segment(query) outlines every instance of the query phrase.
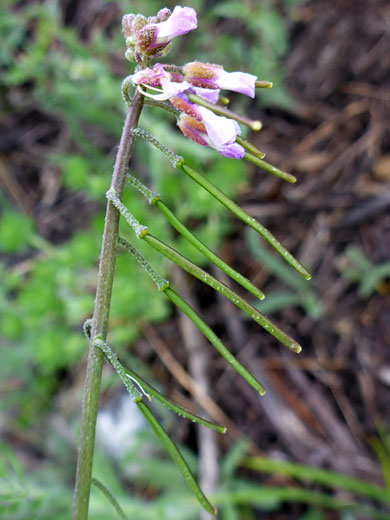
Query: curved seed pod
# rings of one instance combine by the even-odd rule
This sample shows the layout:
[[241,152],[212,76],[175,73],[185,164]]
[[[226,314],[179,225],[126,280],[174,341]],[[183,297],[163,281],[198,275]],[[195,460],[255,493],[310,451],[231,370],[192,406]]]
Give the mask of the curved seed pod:
[[141,401],[136,403],[139,409],[157,436],[158,437],[181,472],[188,485],[204,509],[212,515],[216,515],[217,511],[215,507],[211,504],[198,485],[190,469],[179,450],[150,410],[143,401]]

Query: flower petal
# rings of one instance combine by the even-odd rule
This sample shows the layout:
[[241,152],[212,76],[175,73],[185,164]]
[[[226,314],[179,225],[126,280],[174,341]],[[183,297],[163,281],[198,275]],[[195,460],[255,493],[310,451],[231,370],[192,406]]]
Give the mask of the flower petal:
[[198,109],[202,117],[202,121],[206,127],[207,133],[213,145],[217,150],[224,145],[233,143],[238,135],[240,135],[240,129],[236,121],[228,118],[216,115],[210,110],[200,106],[199,105]]
[[248,96],[254,99],[255,95],[255,84],[257,77],[253,75],[247,73],[239,72],[227,72],[222,69],[218,69],[220,70],[216,70],[217,79],[215,81],[219,88],[234,91]]
[[231,158],[237,159],[241,159],[245,156],[245,151],[243,147],[237,143],[230,143],[232,144],[224,145],[217,150],[220,154],[226,157]]
[[187,7],[176,6],[171,15],[167,20],[156,25],[158,30],[157,37],[154,43],[157,44],[166,43],[170,41],[175,37],[186,33],[197,28],[197,17],[196,12],[193,8]]
[[218,102],[220,91],[219,89],[213,89],[197,87],[192,87],[193,91],[194,90],[195,94],[210,102],[214,104]]

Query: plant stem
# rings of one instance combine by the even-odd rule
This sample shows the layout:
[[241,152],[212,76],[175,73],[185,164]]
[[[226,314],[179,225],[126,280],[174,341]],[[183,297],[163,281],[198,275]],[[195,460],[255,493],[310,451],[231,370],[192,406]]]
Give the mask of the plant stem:
[[[86,377],[82,407],[81,427],[73,508],[73,520],[86,520],[88,516],[96,423],[104,353],[93,345],[93,339],[98,335],[105,339],[107,334],[114,271],[116,259],[118,237],[119,213],[109,200],[107,206],[99,268],[94,312],[92,320],[91,340],[89,348]],[[143,96],[136,91],[133,100],[132,106],[128,109],[117,154],[112,178],[111,187],[122,198],[128,165],[135,138],[132,131],[137,125],[143,105]]]
[[188,99],[192,102],[204,107],[221,116],[227,117],[247,126],[255,131],[259,131],[262,127],[262,123],[257,120],[251,120],[232,111],[222,106],[212,104],[203,98],[193,94],[188,94]]
[[255,165],[277,176],[286,181],[291,183],[295,183],[297,179],[292,175],[279,169],[251,153],[245,152],[245,159]]

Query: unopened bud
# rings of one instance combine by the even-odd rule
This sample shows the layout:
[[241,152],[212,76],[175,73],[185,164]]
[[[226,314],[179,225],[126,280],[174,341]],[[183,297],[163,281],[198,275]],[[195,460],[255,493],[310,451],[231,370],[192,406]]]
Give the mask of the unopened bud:
[[148,22],[145,16],[141,15],[142,14],[137,14],[134,18],[133,22],[132,23],[132,33],[135,37],[139,31],[145,26],[146,26]]
[[135,54],[134,53],[134,49],[130,47],[128,47],[125,53],[125,57],[127,60],[132,62],[136,62]]
[[132,36],[132,24],[135,17],[135,15],[133,14],[128,14],[123,16],[122,21],[122,30],[124,35],[126,39]]
[[155,35],[158,30],[156,25],[147,25],[145,28],[145,26],[137,33],[136,38],[136,46],[139,51],[146,55],[149,55],[150,49],[148,48],[152,48],[155,40]]
[[158,12],[157,17],[160,23],[161,22],[165,21],[172,15],[171,10],[165,7],[166,8],[163,8]]

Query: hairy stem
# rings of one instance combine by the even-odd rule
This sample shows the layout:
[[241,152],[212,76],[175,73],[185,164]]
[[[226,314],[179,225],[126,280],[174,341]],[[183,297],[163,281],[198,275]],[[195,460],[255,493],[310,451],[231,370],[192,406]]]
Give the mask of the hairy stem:
[[[102,368],[104,357],[104,353],[93,345],[93,338],[100,335],[104,340],[107,334],[112,288],[118,240],[119,213],[112,203],[108,200],[98,274],[98,279],[90,342],[82,408],[82,414],[75,489],[73,507],[73,520],[86,520],[88,516],[96,422],[100,389]],[[121,199],[122,198],[128,165],[135,138],[132,131],[137,125],[143,104],[143,97],[140,93],[135,92],[132,105],[127,113],[117,154],[112,178],[111,187]]]

